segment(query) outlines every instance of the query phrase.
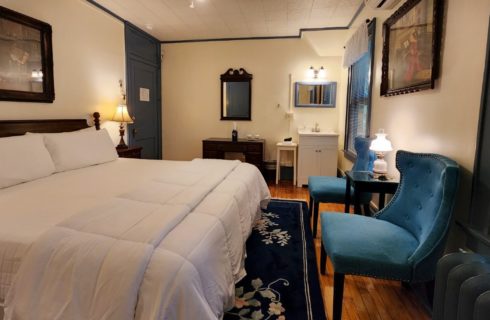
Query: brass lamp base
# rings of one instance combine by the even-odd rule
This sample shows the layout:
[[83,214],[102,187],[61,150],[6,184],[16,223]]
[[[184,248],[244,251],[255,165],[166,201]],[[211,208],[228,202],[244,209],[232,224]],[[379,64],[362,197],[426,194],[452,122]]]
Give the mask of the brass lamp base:
[[128,147],[124,140],[124,136],[125,132],[124,125],[123,123],[120,123],[119,134],[120,132],[120,141],[118,145],[117,144],[116,149],[127,149]]

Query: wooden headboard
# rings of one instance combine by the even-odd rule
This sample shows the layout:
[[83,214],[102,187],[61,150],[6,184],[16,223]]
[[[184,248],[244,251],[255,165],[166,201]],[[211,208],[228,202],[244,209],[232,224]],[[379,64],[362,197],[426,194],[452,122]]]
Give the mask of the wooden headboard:
[[[27,132],[40,133],[54,133],[74,131],[90,127],[89,126],[86,119],[55,119],[51,120],[0,120],[0,137],[5,137],[23,135]],[[100,114],[96,111],[93,115],[95,129],[100,130]]]

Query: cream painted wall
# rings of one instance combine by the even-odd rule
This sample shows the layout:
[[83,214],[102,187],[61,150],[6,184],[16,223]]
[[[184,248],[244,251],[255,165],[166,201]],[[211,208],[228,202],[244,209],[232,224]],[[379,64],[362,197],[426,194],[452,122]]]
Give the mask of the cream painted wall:
[[311,32],[303,32],[302,36],[304,40],[308,42],[319,56],[338,56],[342,57],[344,53],[344,45],[346,41],[346,38],[350,31],[341,29],[337,30],[327,30]]
[[[103,120],[111,117],[120,98],[119,86],[118,81],[125,78],[124,33],[124,25],[119,21],[85,1],[81,0],[0,0],[0,5],[22,13],[51,24],[53,31],[53,47],[55,94],[55,100],[53,104],[39,103],[10,102],[0,101],[0,119],[35,119],[58,118],[88,118],[95,111],[100,111]],[[115,123],[106,123],[113,134],[117,135]]]
[[[482,86],[486,49],[486,43],[490,12],[490,1],[484,0],[461,1],[457,0],[446,0],[441,70],[435,89],[391,97],[380,97],[382,45],[382,24],[394,11],[379,11],[364,9],[354,23],[351,33],[367,18],[377,17],[373,98],[371,121],[371,134],[384,127],[395,149],[401,149],[419,152],[429,152],[442,154],[452,158],[460,164],[462,171],[462,177],[455,213],[458,218],[464,220],[468,213],[471,184],[471,173],[473,169]],[[395,152],[391,152],[387,158],[392,176],[397,174],[395,167]],[[456,227],[451,237],[453,247],[462,245]],[[341,167],[346,170],[352,165],[342,157]],[[345,115],[345,104],[339,112],[341,120]],[[340,124],[340,133],[344,134],[345,126]],[[348,78],[344,69],[342,79]]]
[[[229,68],[244,68],[253,75],[252,88],[252,121],[238,121],[239,137],[245,137],[248,133],[257,134],[266,139],[266,159],[276,159],[275,144],[290,135],[297,141],[297,129],[302,126],[313,127],[317,121],[322,129],[338,131],[338,108],[325,109],[293,108],[294,114],[292,121],[285,114],[289,110],[290,96],[289,75],[291,74],[294,81],[305,80],[307,68],[311,65],[317,68],[323,65],[327,70],[327,80],[336,81],[341,89],[341,56],[328,57],[316,52],[322,48],[311,46],[311,39],[277,39],[273,40],[258,40],[172,44],[162,45],[163,59],[162,75],[163,99],[163,154],[165,159],[187,160],[202,156],[202,140],[211,137],[231,137],[232,121],[220,121],[220,75]],[[330,41],[341,48],[345,37],[339,37],[337,31]],[[345,104],[345,99],[337,93],[337,105]],[[329,42],[329,34],[325,32],[322,41]]]

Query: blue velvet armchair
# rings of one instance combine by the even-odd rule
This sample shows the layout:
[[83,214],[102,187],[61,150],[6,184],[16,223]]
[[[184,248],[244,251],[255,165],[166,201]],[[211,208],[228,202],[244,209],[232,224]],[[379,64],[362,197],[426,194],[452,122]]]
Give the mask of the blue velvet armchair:
[[373,218],[356,215],[325,212],[321,214],[322,234],[321,267],[322,274],[326,274],[326,258],[330,257],[334,270],[334,320],[341,320],[344,278],[345,274],[358,275],[409,282],[426,282],[434,280],[437,261],[443,252],[452,214],[455,196],[458,188],[459,170],[457,163],[443,156],[434,154],[421,154],[399,151],[396,157],[396,165],[401,174],[400,185],[391,202]]
[[[318,224],[318,209],[320,203],[345,203],[346,182],[345,178],[341,178],[329,176],[310,176],[308,180],[308,186],[310,199],[309,206],[309,210],[310,220],[313,216],[313,237],[316,237]],[[354,171],[372,171],[375,157],[374,152],[369,150],[371,140],[368,138],[356,137],[354,143],[357,156],[356,160],[352,169]],[[371,193],[361,194],[360,203],[364,205],[364,213],[367,214],[369,203],[371,199]],[[354,190],[351,188],[351,196],[353,197]],[[360,212],[357,208],[355,212]]]

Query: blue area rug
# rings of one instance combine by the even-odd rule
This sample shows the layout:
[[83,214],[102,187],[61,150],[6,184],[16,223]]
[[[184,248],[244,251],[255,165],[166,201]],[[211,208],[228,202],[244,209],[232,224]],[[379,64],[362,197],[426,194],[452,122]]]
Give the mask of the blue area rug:
[[246,244],[248,255],[245,264],[247,276],[236,285],[235,307],[225,314],[224,320],[246,319],[283,320],[326,320],[317,271],[313,240],[309,224],[308,211],[306,201],[272,200],[267,209],[263,211],[260,219],[255,226],[251,235]]

